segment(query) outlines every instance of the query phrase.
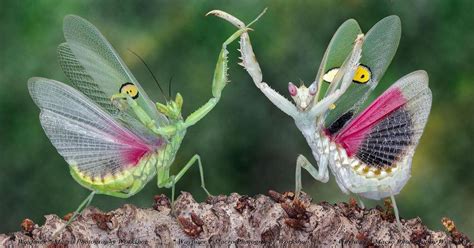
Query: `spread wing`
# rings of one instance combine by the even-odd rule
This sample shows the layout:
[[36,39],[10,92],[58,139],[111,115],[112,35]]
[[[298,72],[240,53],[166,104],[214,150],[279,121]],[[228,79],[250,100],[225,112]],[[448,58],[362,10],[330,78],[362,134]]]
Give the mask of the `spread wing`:
[[412,156],[425,127],[430,111],[432,100],[431,92],[428,86],[428,77],[425,71],[416,71],[407,75],[400,79],[388,89],[363,111],[338,132],[337,135],[332,136],[333,140],[344,148],[349,156],[355,156],[366,164],[381,168],[393,166],[396,162],[401,161],[407,156]]
[[92,177],[103,176],[109,174],[114,174],[124,169],[135,166],[145,155],[155,151],[163,144],[163,140],[154,136],[142,137],[124,127],[108,113],[74,88],[60,82],[43,78],[31,78],[28,82],[29,92],[37,106],[41,109],[40,122],[46,134],[61,156],[72,166],[76,166],[78,170]]
[[[331,125],[336,124],[340,128],[357,114],[361,105],[366,99],[369,94],[376,86],[384,74],[395,54],[399,43],[401,32],[401,28],[400,19],[396,16],[389,16],[376,23],[368,32],[365,36],[361,55],[360,64],[353,78],[353,82],[346,91],[335,103],[334,109],[329,110],[325,115],[321,117],[324,121],[324,126],[332,131],[336,132],[339,130],[331,130]],[[324,59],[318,76],[319,82],[324,81],[330,84],[329,88],[336,87],[340,82],[341,75],[347,72],[341,67],[344,63],[345,59],[349,56],[355,39],[360,30],[356,21],[352,20],[348,20],[340,27],[334,36],[326,52],[327,58]]]
[[138,104],[146,111],[149,116],[155,120],[159,127],[168,123],[167,118],[156,110],[156,108],[143,89],[114,49],[96,27],[81,17],[69,15],[64,18],[64,35],[67,42],[59,45],[58,50],[58,56],[60,64],[65,74],[71,81],[74,87],[93,100],[103,108],[113,115],[118,113],[117,109],[110,100],[112,95],[120,93],[123,87],[132,85],[136,90],[134,97]]
[[[352,50],[354,42],[358,34],[361,34],[362,32],[356,20],[350,18],[341,25],[333,36],[326,50],[319,68],[315,81],[320,89],[318,90],[319,98],[325,96],[321,93],[325,93],[326,96],[330,90],[329,88],[329,84],[325,84],[321,83],[325,80],[328,80],[328,76],[331,76],[332,80],[335,77],[337,72],[334,68],[340,68]],[[331,88],[337,88],[335,84],[331,84]]]

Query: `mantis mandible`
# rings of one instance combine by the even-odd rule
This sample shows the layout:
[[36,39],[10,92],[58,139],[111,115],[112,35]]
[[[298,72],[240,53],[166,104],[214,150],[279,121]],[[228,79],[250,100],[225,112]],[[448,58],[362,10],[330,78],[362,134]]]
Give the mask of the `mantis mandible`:
[[[390,16],[381,20],[370,29],[367,34],[363,34],[357,22],[351,18],[343,23],[335,33],[324,55],[315,80],[307,88],[304,84],[299,87],[290,82],[287,87],[294,104],[281,95],[264,82],[261,70],[250,42],[248,32],[242,33],[240,41],[241,63],[253,80],[257,88],[277,107],[286,114],[292,117],[311,148],[318,167],[313,166],[305,156],[299,155],[296,162],[295,183],[295,191],[297,198],[302,188],[301,177],[301,168],[305,169],[315,179],[324,183],[328,182],[330,169],[342,192],[347,194],[352,193],[376,200],[387,197],[391,197],[398,226],[402,228],[394,196],[399,193],[410,177],[412,156],[422,134],[430,112],[432,97],[428,84],[428,77],[426,71],[415,71],[403,77],[396,82],[365,109],[361,111],[361,106],[369,94],[376,86],[393,58],[399,43],[401,31],[400,19],[396,16]],[[209,12],[227,21],[240,29],[246,28],[245,24],[234,16],[219,10]]]

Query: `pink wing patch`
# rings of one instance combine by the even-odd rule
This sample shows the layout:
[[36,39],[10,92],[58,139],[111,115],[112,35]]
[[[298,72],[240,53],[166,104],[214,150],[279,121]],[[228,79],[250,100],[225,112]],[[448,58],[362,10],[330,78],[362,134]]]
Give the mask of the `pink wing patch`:
[[40,120],[46,134],[59,153],[63,156],[68,164],[76,166],[79,171],[92,178],[103,177],[107,175],[113,175],[125,169],[135,166],[149,153],[158,151],[165,142],[160,136],[155,137],[145,131],[143,127],[138,127],[132,124],[125,125],[117,120],[91,100],[75,89],[65,84],[53,80],[41,78],[34,78],[29,80],[29,90],[34,101],[41,108]]
[[[120,153],[122,158],[124,162],[128,165],[136,166],[144,155],[152,151],[154,148],[141,139],[132,133],[126,132],[123,130],[117,130],[116,133],[122,134],[118,137],[115,137],[118,139],[118,143],[122,144],[127,146],[127,149],[122,150]],[[157,144],[154,147],[158,147],[162,144]]]
[[367,165],[382,168],[390,167],[408,156],[412,156],[425,127],[429,114],[431,106],[432,98],[431,92],[428,86],[428,78],[426,72],[422,71],[416,71],[401,78],[372,103],[372,104],[356,117],[351,120],[352,112],[348,112],[325,130],[325,132],[331,139],[331,140],[344,148],[350,157],[356,157]]
[[344,147],[349,157],[355,155],[367,134],[369,134],[374,126],[395,111],[404,105],[407,101],[404,97],[402,92],[396,87],[392,87],[379,97],[367,108],[359,115],[347,124],[336,136],[332,138],[336,143]]

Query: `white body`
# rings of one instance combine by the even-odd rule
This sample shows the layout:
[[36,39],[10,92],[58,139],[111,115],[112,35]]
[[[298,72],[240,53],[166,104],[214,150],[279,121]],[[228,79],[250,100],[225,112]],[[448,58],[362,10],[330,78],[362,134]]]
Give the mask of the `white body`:
[[[403,100],[405,114],[409,117],[390,120],[388,115],[378,115],[372,110],[363,115],[354,110],[376,86],[395,54],[401,34],[400,18],[391,15],[380,21],[364,36],[355,20],[351,19],[344,22],[334,35],[324,55],[315,80],[308,88],[303,85],[297,87],[290,82],[287,87],[294,104],[274,90],[264,81],[261,70],[251,45],[248,33],[242,33],[240,42],[241,64],[252,78],[257,88],[280,110],[294,119],[297,127],[305,137],[318,166],[313,166],[303,155],[299,155],[296,162],[295,183],[296,200],[302,187],[301,178],[301,168],[305,169],[314,179],[326,183],[329,179],[329,167],[340,189],[347,194],[351,192],[367,198],[378,200],[390,196],[398,226],[402,228],[394,196],[400,192],[410,177],[411,162],[416,146],[425,126],[430,111],[432,99],[431,92],[428,86],[428,77],[425,71],[416,71],[405,76],[392,85],[402,95],[397,101]],[[332,124],[337,124],[333,127],[343,132],[344,124],[349,125],[348,120],[332,118],[325,123],[325,119],[332,113],[339,118],[350,112],[340,112],[352,109],[351,115],[358,114],[371,125],[373,121],[388,120],[380,129],[373,130],[379,134],[356,149],[361,148],[361,160],[356,153],[348,156],[344,147],[337,144],[348,144],[340,141],[337,135],[333,137],[338,143],[334,142],[326,133],[332,132]],[[223,18],[238,28],[246,27],[243,22],[231,15],[222,11],[215,10],[208,13]],[[395,100],[397,96],[389,95],[384,102],[374,106],[382,113],[391,109],[391,103],[398,104]],[[319,98],[323,80],[330,83],[323,97]],[[362,137],[347,135],[350,139],[352,147]],[[377,164],[368,165],[362,161],[375,162],[372,156],[380,160]],[[361,126],[355,133],[365,130],[371,126]],[[361,85],[349,89],[353,82]],[[341,102],[337,111],[331,113]],[[367,37],[367,45],[362,49]],[[355,89],[364,90],[362,94]],[[362,53],[365,60],[361,62]],[[349,146],[348,151],[354,152]],[[394,107],[391,111],[398,111]],[[403,139],[398,135],[405,135]],[[347,56],[347,50],[351,50]]]
[[318,171],[321,176],[318,180],[325,183],[329,180],[328,166],[335,177],[336,181],[342,192],[349,194],[350,192],[359,194],[367,198],[376,200],[398,194],[406,183],[410,177],[411,165],[411,156],[406,156],[404,161],[398,163],[402,166],[397,165],[390,170],[392,171],[379,170],[379,175],[376,171],[377,169],[364,164],[359,159],[348,157],[345,150],[332,141],[321,129],[322,125],[319,125],[310,120],[306,120],[303,115],[295,119],[296,126],[302,133],[311,149],[314,157],[318,165]]

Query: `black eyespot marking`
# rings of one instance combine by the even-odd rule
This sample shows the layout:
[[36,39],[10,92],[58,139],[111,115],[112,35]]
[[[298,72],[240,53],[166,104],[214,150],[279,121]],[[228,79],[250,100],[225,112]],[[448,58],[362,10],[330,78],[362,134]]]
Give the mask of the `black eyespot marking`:
[[[353,82],[359,84],[364,84],[368,82],[372,78],[372,74],[371,70],[368,66],[361,64],[360,64],[354,73]],[[329,69],[323,76],[323,80],[328,83],[332,83],[340,68],[338,67],[334,67],[336,68]]]
[[132,83],[131,82],[127,82],[123,84],[122,84],[119,90],[120,93],[125,93],[129,95],[132,99],[137,99],[139,95],[138,87]]
[[353,80],[354,83],[363,84],[367,83],[372,77],[372,73],[370,68],[368,66],[361,64],[360,64],[356,70],[354,75]]
[[347,112],[341,116],[333,123],[329,126],[326,130],[330,136],[331,136],[341,130],[344,125],[351,119],[354,113],[353,111],[348,111],[350,112]]

